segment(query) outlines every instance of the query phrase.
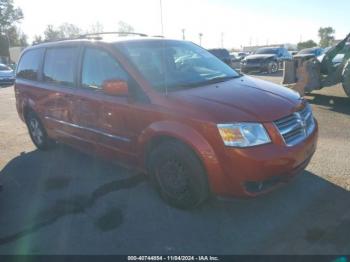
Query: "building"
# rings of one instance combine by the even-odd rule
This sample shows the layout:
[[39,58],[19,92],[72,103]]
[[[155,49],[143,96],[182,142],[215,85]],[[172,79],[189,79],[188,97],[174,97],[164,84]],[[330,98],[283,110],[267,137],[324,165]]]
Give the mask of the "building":
[[298,47],[294,44],[284,43],[286,44],[277,44],[269,45],[253,46],[244,46],[243,49],[244,52],[253,52],[260,48],[267,47],[283,47],[289,50],[296,50],[297,48]]

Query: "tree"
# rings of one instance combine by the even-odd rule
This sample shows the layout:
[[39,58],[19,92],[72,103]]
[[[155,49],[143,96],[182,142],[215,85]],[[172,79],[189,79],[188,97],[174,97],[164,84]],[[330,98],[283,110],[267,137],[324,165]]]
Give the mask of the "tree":
[[0,33],[7,29],[15,23],[23,18],[23,13],[21,9],[19,8],[15,8],[13,2],[13,0],[0,0]]
[[64,38],[62,32],[57,29],[52,25],[47,25],[46,30],[45,28],[44,35],[45,41],[57,40],[60,39]]
[[331,27],[321,27],[318,32],[318,36],[320,37],[320,46],[324,48],[332,45],[334,41],[335,38],[334,37],[335,30]]
[[297,45],[297,49],[300,50],[307,48],[311,48],[317,46],[317,43],[312,40],[310,40],[303,42],[299,42]]
[[43,42],[45,40],[43,40],[41,35],[35,35],[32,43],[33,45],[36,44]]
[[119,21],[118,24],[118,31],[121,32],[134,32],[134,28],[129,24],[123,21]]
[[82,30],[77,26],[73,24],[67,23],[63,23],[65,24],[60,25],[58,29],[63,37],[64,38],[70,38],[77,37],[82,34]]
[[14,26],[11,26],[5,31],[6,37],[7,35],[8,41],[10,46],[28,46],[27,37],[18,27]]
[[92,24],[89,29],[88,32],[89,33],[99,33],[103,32],[104,28],[102,24],[99,22],[95,22],[97,23]]

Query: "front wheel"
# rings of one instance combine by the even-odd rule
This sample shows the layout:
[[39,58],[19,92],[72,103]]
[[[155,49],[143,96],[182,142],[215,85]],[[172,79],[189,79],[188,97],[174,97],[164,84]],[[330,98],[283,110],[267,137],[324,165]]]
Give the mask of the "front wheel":
[[194,152],[185,145],[180,142],[170,141],[166,141],[161,144],[151,152],[150,159],[150,172],[153,179],[156,183],[157,188],[163,199],[171,205],[180,208],[186,209],[195,207],[202,203],[209,196],[209,189],[207,176],[202,164]]
[[50,148],[53,144],[53,142],[48,136],[45,129],[37,115],[33,112],[29,112],[26,118],[26,122],[30,136],[33,142],[38,149],[42,150],[46,150]]

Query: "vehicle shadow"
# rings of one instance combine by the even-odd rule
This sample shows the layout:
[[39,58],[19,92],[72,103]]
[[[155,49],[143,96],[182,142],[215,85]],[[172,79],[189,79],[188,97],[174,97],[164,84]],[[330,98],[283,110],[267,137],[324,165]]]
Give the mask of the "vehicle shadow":
[[329,107],[331,111],[350,115],[350,99],[346,97],[333,96],[329,95],[314,93],[309,93],[311,94],[307,94],[306,98],[308,99],[311,104],[319,105]]
[[192,253],[205,254],[302,254],[348,252],[350,248],[348,237],[350,233],[350,195],[348,191],[316,175],[306,171],[291,183],[269,194],[253,199],[244,199],[220,200],[214,197],[198,208],[186,211],[173,208],[164,203],[150,185],[144,175],[121,167],[92,156],[86,155],[64,146],[59,146],[56,150],[45,152],[35,151],[24,153],[13,159],[0,171],[0,178],[4,188],[0,195],[0,254],[18,254],[18,246],[26,246],[20,253],[25,254],[120,254],[124,253],[141,254],[187,254]]

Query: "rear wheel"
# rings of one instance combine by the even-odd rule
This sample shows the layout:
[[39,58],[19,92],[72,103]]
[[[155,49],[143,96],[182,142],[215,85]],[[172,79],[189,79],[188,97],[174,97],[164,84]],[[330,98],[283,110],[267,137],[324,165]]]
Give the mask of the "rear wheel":
[[186,209],[197,206],[207,199],[209,192],[208,180],[204,169],[196,154],[185,145],[175,141],[166,141],[161,144],[151,152],[150,159],[150,172],[159,192],[164,200],[173,206]]
[[37,115],[33,112],[31,111],[27,114],[26,121],[26,122],[30,136],[33,142],[38,149],[42,150],[46,150],[50,148],[53,144],[53,141],[49,138],[45,129]]
[[348,61],[344,67],[344,69],[342,75],[343,76],[342,83],[343,88],[348,97],[350,98],[350,61]]

